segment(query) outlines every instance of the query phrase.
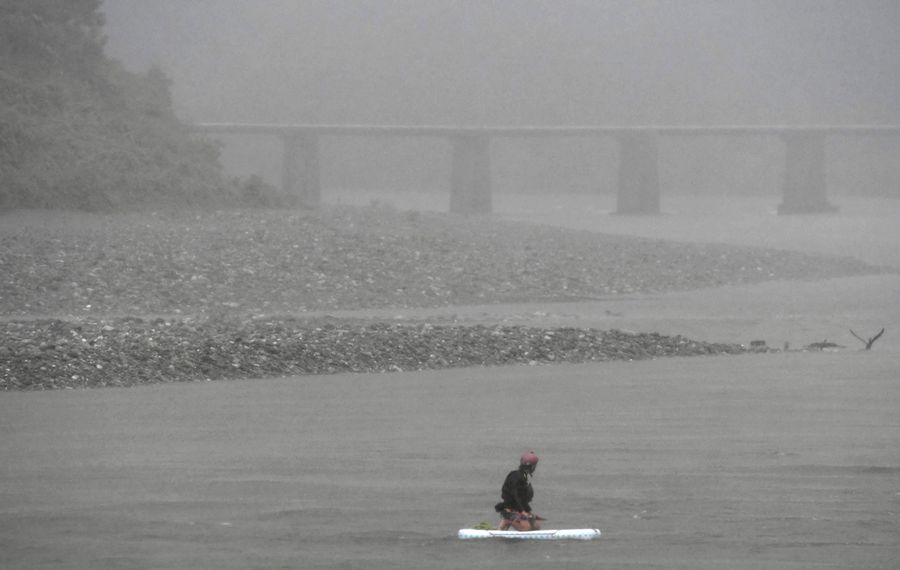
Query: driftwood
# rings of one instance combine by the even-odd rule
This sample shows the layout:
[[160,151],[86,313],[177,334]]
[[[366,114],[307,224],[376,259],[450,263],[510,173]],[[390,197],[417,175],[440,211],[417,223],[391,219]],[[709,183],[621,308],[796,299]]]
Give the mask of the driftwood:
[[851,334],[859,340],[865,344],[865,350],[870,350],[875,341],[876,341],[882,336],[886,329],[882,328],[880,332],[873,337],[869,338],[868,340],[864,339],[858,335],[851,329],[850,330]]
[[845,348],[845,347],[836,343],[828,341],[827,339],[820,342],[811,343],[805,347],[808,350],[819,350],[834,349]]

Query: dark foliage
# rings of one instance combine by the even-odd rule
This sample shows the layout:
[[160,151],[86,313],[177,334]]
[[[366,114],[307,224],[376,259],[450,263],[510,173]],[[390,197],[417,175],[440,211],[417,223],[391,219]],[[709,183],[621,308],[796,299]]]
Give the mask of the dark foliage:
[[100,0],[3,0],[0,5],[0,209],[34,207],[102,211],[156,207],[263,205],[276,198],[273,188],[227,180],[222,173],[217,145],[192,135],[174,114],[168,78],[157,68],[142,74],[131,73],[104,55]]

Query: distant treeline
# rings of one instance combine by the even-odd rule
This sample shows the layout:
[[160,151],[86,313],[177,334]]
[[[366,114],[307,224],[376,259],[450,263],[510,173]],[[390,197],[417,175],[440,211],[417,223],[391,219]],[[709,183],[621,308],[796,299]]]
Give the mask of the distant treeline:
[[192,136],[174,114],[167,76],[155,68],[144,74],[131,73],[104,54],[103,17],[99,10],[102,0],[3,0],[0,4],[0,210],[19,208],[60,208],[96,211],[149,207],[216,206],[265,203],[278,198],[258,177],[247,181],[226,178],[220,165],[218,145]]

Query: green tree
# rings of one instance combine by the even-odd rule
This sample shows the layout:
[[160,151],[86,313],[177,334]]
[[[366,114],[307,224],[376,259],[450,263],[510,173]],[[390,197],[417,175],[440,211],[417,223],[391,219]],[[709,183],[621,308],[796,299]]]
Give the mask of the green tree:
[[[166,205],[217,205],[242,204],[244,199],[238,184],[223,177],[217,146],[193,136],[174,114],[169,80],[161,70],[155,68],[142,75],[130,72],[104,55],[103,19],[99,0],[0,0],[0,210],[21,207],[46,207],[104,210]],[[256,198],[273,196],[270,187],[260,194],[257,181],[251,185]]]
[[104,41],[102,30],[104,20],[99,8],[102,0],[0,0],[0,57],[5,65],[11,65],[20,73],[27,75],[38,75],[51,71],[61,71],[86,79],[100,78],[105,60],[103,53]]

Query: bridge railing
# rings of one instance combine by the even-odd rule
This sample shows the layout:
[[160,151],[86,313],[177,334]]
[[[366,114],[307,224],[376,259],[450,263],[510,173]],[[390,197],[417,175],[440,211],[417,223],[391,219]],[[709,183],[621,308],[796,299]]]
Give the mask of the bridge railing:
[[440,137],[451,141],[452,154],[450,211],[464,214],[491,212],[492,207],[490,145],[494,138],[581,137],[614,137],[619,145],[617,212],[625,214],[652,214],[660,212],[660,191],[658,142],[661,137],[746,136],[779,138],[784,143],[785,159],[782,202],[778,208],[779,213],[815,213],[835,210],[827,198],[825,141],[827,137],[868,136],[900,136],[900,125],[843,125],[771,126],[733,125],[709,126],[553,126],[489,127],[272,124],[200,123],[193,126],[195,131],[208,134],[251,135],[272,135],[282,138],[284,148],[282,185],[285,192],[296,195],[303,207],[316,208],[321,204],[322,194],[319,164],[320,138],[324,136],[383,137]]

